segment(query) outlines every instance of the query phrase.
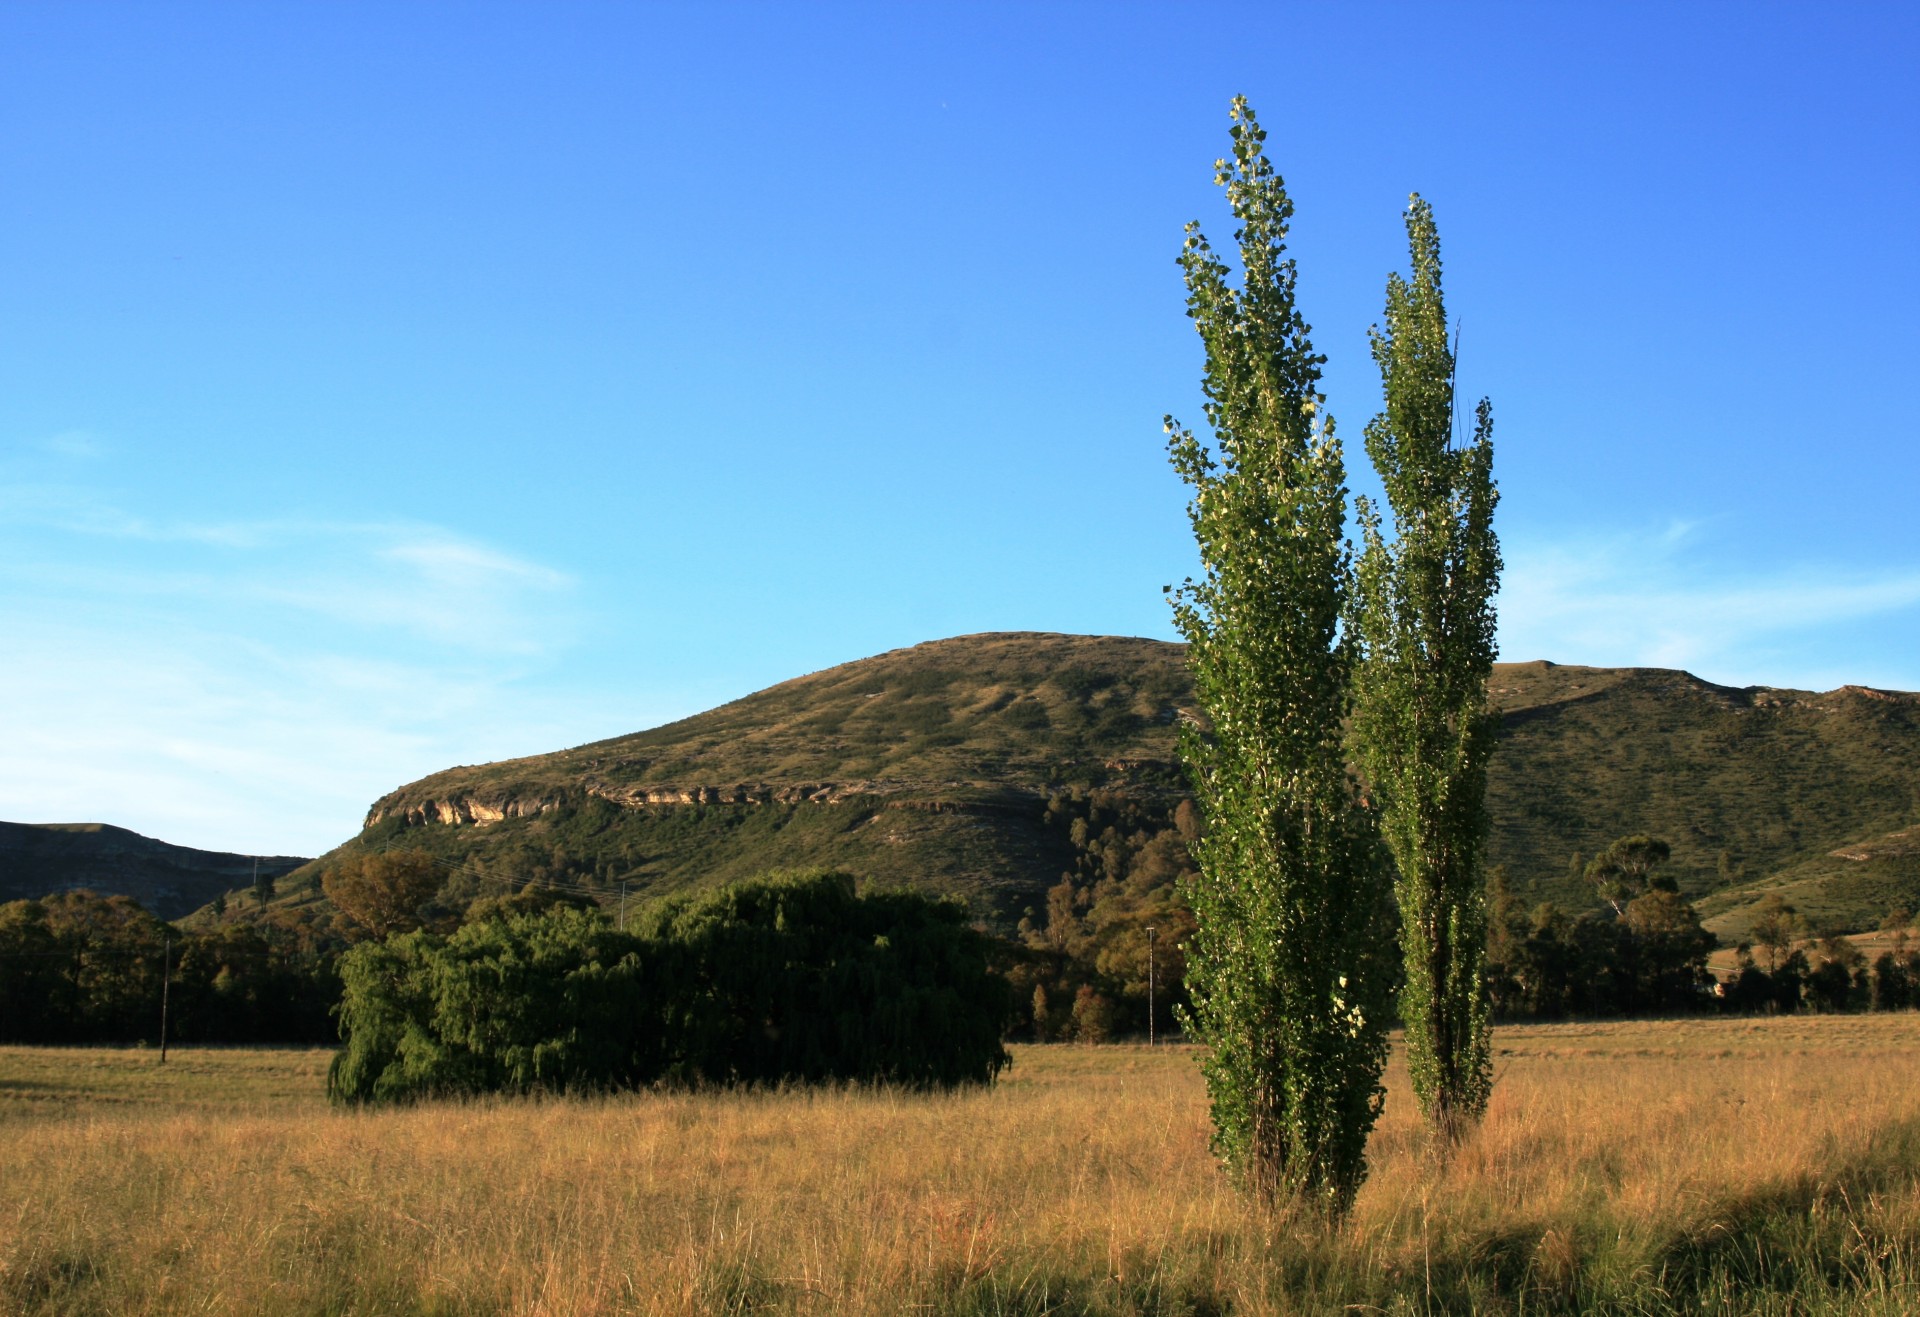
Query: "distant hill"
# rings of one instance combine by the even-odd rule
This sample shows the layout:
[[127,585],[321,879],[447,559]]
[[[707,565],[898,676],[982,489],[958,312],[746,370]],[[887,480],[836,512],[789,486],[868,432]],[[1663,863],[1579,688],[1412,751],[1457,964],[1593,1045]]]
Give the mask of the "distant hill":
[[1581,898],[1580,885],[1565,868],[1572,852],[1591,854],[1613,836],[1645,831],[1673,843],[1673,868],[1687,894],[1699,898],[1709,926],[1726,935],[1744,934],[1752,904],[1786,872],[1819,860],[1821,875],[1805,874],[1796,891],[1804,912],[1832,926],[1861,926],[1920,896],[1920,855],[1884,856],[1882,862],[1832,862],[1831,852],[1859,847],[1920,820],[1920,695],[1847,686],[1826,693],[1717,686],[1682,672],[1656,669],[1587,669],[1535,663],[1499,666],[1491,686],[1505,720],[1491,779],[1495,855],[1524,886],[1570,903]]
[[[0,902],[43,897],[57,892],[85,888],[105,894],[126,894],[163,919],[176,919],[210,902],[217,894],[252,884],[256,857],[176,846],[120,827],[97,823],[31,824],[0,822]],[[259,873],[279,877],[309,862],[303,857],[258,857]]]
[[[1186,791],[1175,748],[1178,722],[1197,715],[1180,645],[1135,638],[1000,632],[931,642],[794,679],[677,723],[541,756],[441,771],[375,801],[362,834],[344,847],[422,845],[458,864],[473,891],[542,877],[640,897],[726,882],[775,866],[838,864],[882,882],[910,883],[966,896],[983,916],[1004,927],[1044,902],[1043,892],[1076,857],[1062,796],[1101,790],[1167,816]],[[1674,870],[1718,926],[1737,933],[1761,890],[1785,883],[1807,911],[1838,926],[1874,921],[1890,904],[1920,905],[1920,850],[1884,842],[1920,821],[1920,696],[1850,687],[1827,693],[1717,686],[1676,670],[1587,668],[1537,662],[1497,665],[1491,695],[1503,714],[1502,744],[1491,773],[1492,857],[1522,891],[1578,907],[1590,901],[1568,864],[1628,832],[1653,832],[1674,844]]]

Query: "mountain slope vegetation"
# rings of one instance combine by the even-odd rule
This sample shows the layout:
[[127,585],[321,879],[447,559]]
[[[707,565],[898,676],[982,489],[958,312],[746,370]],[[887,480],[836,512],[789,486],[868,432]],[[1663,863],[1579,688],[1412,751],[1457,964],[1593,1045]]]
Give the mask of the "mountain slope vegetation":
[[[363,832],[334,855],[395,846],[427,848],[457,870],[448,892],[456,899],[543,880],[634,900],[729,883],[772,868],[831,864],[883,885],[912,885],[964,897],[996,927],[1039,918],[1060,876],[1089,870],[1088,818],[1121,804],[1135,852],[1172,824],[1186,787],[1173,750],[1179,721],[1196,716],[1180,645],[1137,638],[999,632],[925,643],[791,680],[677,723],[545,755],[443,771],[375,801]],[[1672,871],[1717,927],[1736,933],[1762,892],[1782,888],[1835,927],[1867,925],[1892,905],[1920,903],[1920,848],[1883,842],[1920,821],[1920,696],[1848,686],[1829,693],[1717,686],[1676,670],[1590,668],[1531,662],[1497,665],[1489,691],[1503,718],[1489,789],[1494,828],[1489,854],[1523,895],[1579,906],[1592,901],[1573,863],[1626,833],[1649,832],[1673,843]]]

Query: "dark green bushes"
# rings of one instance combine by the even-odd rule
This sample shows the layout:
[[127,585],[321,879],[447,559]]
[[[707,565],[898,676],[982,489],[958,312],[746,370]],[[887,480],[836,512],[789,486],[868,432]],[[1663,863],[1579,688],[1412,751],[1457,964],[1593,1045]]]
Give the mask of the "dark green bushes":
[[425,1094],[629,1086],[648,1078],[644,1043],[657,1033],[640,1009],[652,998],[634,939],[614,931],[598,913],[562,907],[543,913],[470,923],[448,938],[421,931],[362,944],[341,958],[341,1028],[346,1044],[329,1071],[329,1090],[338,1099],[383,1101]]
[[967,927],[962,907],[903,890],[857,896],[849,874],[817,873],[796,878],[745,883],[704,898],[674,898],[646,913],[640,933],[666,961],[671,980],[665,996],[675,1004],[669,1027],[689,1044],[669,1064],[686,1075],[722,1082],[853,1079],[945,1086],[990,1080],[1007,1059],[1000,1038],[1010,1010],[1005,982],[990,971],[988,939]]
[[859,896],[848,874],[814,873],[752,881],[706,897],[673,899],[644,913],[633,932],[617,932],[598,911],[558,909],[473,922],[447,938],[423,931],[360,946],[342,959],[341,1027],[346,1043],[328,1081],[335,1100],[367,1101],[462,1093],[620,1089],[656,1082],[728,1084],[847,1080],[942,1086],[989,1081],[1008,1060],[1000,1039],[1008,1011],[1006,983],[988,969],[988,940],[967,926],[961,908],[903,891]]

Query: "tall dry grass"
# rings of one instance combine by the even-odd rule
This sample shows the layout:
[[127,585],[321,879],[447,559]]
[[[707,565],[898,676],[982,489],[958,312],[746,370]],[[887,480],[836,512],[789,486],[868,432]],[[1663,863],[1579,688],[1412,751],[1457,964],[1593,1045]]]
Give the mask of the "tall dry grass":
[[1343,1230],[1257,1217],[1223,1182],[1207,1152],[1205,1098],[1190,1053],[1139,1048],[1027,1048],[995,1090],[944,1096],[840,1090],[475,1102],[369,1112],[330,1111],[318,1095],[325,1053],[176,1052],[163,1076],[150,1053],[0,1049],[0,1309],[32,1313],[797,1313],[1920,1312],[1920,1015],[1542,1027],[1499,1031],[1499,1080],[1487,1122],[1444,1170],[1428,1163],[1399,1073],[1372,1148],[1374,1173]]

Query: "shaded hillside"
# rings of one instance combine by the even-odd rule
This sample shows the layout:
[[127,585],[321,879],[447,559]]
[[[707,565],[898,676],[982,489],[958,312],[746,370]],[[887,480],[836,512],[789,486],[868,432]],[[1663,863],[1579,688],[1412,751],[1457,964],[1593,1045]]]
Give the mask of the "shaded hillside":
[[[1100,788],[1169,815],[1185,789],[1175,758],[1176,725],[1194,712],[1180,645],[1141,639],[1010,632],[931,642],[795,679],[678,723],[553,754],[441,772],[375,802],[358,845],[423,845],[466,866],[463,882],[475,891],[541,877],[640,896],[734,880],[773,866],[834,863],[882,881],[920,884],[970,897],[983,916],[1011,925],[1076,859],[1070,799]],[[1521,891],[1584,905],[1568,861],[1630,831],[1668,837],[1683,888],[1696,895],[1747,884],[1920,820],[1920,698],[1849,687],[1827,694],[1718,687],[1677,671],[1570,667],[1538,662],[1498,665],[1491,691],[1505,718],[1491,785],[1493,855]],[[1873,885],[1874,901],[1901,887],[1896,879]],[[1835,910],[1859,896],[1829,893]]]
[[[1785,868],[1920,820],[1920,696],[1847,687],[1823,694],[1763,688],[1722,688],[1682,672],[1656,669],[1588,669],[1533,663],[1498,666],[1492,692],[1505,713],[1501,747],[1492,769],[1493,853],[1524,887],[1573,904],[1586,895],[1567,869],[1573,853],[1590,855],[1616,836],[1645,831],[1673,843],[1672,871],[1690,896],[1750,886]],[[1865,895],[1833,893],[1827,903],[1836,917]],[[1707,910],[1730,911],[1741,903],[1725,898]]]
[[[175,919],[206,904],[220,893],[252,884],[256,857],[177,846],[106,824],[29,824],[0,822],[0,903],[84,888],[107,894],[126,894],[163,919]],[[277,878],[309,862],[301,857],[258,857],[260,873]]]

